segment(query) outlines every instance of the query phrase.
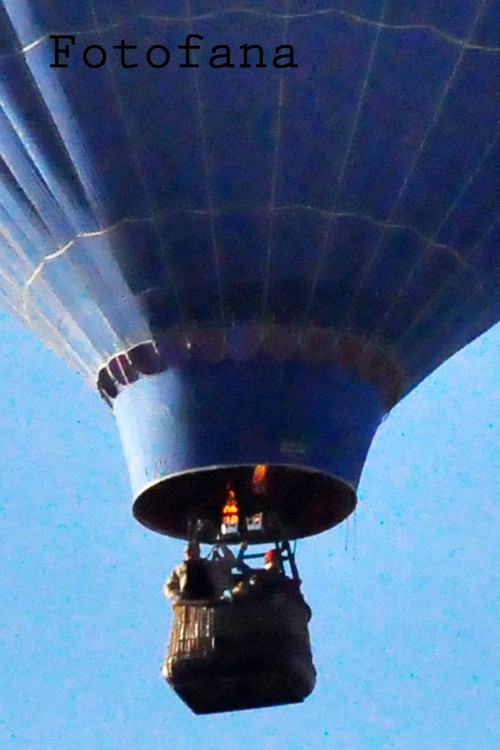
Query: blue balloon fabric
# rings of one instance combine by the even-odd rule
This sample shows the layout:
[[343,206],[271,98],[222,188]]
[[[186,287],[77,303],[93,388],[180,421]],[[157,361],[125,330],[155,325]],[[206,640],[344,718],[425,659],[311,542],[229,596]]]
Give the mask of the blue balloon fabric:
[[282,362],[319,360],[377,387],[377,420],[371,407],[368,430],[372,435],[383,414],[441,363],[500,319],[500,5],[494,0],[315,0],[124,0],[93,1],[3,0],[0,7],[0,294],[5,304],[112,402],[145,378],[153,379],[189,360],[218,363],[263,357]]

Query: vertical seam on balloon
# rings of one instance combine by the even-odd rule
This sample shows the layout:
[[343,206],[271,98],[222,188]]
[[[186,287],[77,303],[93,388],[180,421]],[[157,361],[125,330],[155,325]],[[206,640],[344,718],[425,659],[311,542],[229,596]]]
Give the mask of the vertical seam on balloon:
[[[328,214],[328,219],[326,223],[325,232],[320,254],[312,281],[309,296],[307,300],[304,315],[304,323],[307,319],[316,293],[321,271],[328,255],[328,245],[333,224],[336,223],[336,210],[338,201],[343,184],[355,137],[356,136],[361,115],[379,46],[380,35],[382,26],[378,25],[377,30],[372,43],[366,71],[360,91],[342,164],[336,179],[336,185],[331,208]],[[381,5],[380,19],[384,19],[389,0],[385,0]]]
[[[282,115],[285,92],[285,76],[283,68],[279,74],[279,81],[277,89],[277,97],[275,127],[275,145],[273,157],[271,176],[271,183],[268,216],[266,258],[264,272],[263,295],[261,317],[264,324],[267,313],[268,299],[269,293],[272,258],[272,244],[275,214],[275,206],[278,176],[278,168],[280,149],[280,145],[282,134]],[[289,17],[285,15],[282,38],[282,45],[285,45],[288,37],[289,27]],[[287,0],[286,6],[288,11],[290,4],[290,0]]]
[[[225,314],[223,288],[216,228],[215,221],[214,203],[211,190],[211,184],[209,174],[207,141],[205,129],[205,123],[203,114],[199,76],[199,68],[196,66],[193,70],[194,90],[195,88],[197,122],[201,136],[201,151],[209,220],[212,254],[215,267],[217,284],[219,312],[221,319],[222,328],[225,329],[226,318]],[[194,16],[192,11],[191,0],[185,0],[188,16],[187,20],[190,31],[193,33],[193,26]]]

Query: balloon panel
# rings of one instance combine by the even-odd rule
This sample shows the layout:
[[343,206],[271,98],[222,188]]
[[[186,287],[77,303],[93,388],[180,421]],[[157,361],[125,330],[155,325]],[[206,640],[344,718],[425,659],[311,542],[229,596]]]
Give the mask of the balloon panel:
[[[190,334],[197,329],[233,330],[242,325],[293,325],[306,332],[321,326],[339,339],[352,335],[395,358],[405,375],[403,393],[500,317],[499,211],[500,175],[500,104],[498,84],[500,9],[497,3],[459,0],[452,10],[430,0],[371,2],[367,0],[243,2],[196,0],[189,4],[160,2],[54,3],[5,0],[0,8],[0,246],[0,294],[6,305],[91,381],[114,355],[176,329]],[[53,33],[75,35],[66,68],[54,68]],[[267,68],[240,68],[242,43],[262,44]],[[201,34],[198,68],[184,69],[181,46],[189,33]],[[234,68],[213,69],[208,63],[211,46],[229,44]],[[272,64],[276,45],[293,44],[297,68],[278,70]],[[93,70],[81,60],[86,45],[100,45],[107,50],[107,64]],[[166,68],[147,65],[146,50],[157,43],[167,47],[172,57]],[[140,48],[129,53],[137,68],[122,68],[116,46],[122,38]]]

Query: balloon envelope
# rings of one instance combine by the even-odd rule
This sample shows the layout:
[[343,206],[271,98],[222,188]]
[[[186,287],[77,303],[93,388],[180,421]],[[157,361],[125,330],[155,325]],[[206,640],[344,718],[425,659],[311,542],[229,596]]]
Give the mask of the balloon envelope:
[[[496,2],[456,0],[452,12],[441,3],[407,0],[248,0],[235,7],[225,0],[117,2],[4,0],[0,8],[0,193],[1,295],[6,306],[91,382],[114,407],[130,469],[138,517],[152,528],[183,537],[202,500],[206,513],[215,512],[229,483],[244,495],[255,464],[309,468],[311,473],[275,473],[273,493],[284,536],[314,533],[338,522],[353,509],[355,490],[373,434],[384,414],[438,365],[500,318],[500,218],[500,99],[498,91],[500,7]],[[258,45],[245,56],[241,45]]]

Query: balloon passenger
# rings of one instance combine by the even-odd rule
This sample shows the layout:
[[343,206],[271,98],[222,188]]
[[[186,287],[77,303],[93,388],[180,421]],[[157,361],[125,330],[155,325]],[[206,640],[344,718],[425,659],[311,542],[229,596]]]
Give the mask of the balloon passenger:
[[216,587],[212,573],[210,561],[201,558],[200,545],[195,542],[189,542],[184,551],[184,560],[176,566],[166,581],[164,588],[165,595],[175,604],[180,601],[215,599],[217,594]]
[[225,544],[218,544],[214,549],[212,560],[201,558],[199,543],[191,542],[186,547],[184,553],[185,557],[183,562],[176,566],[165,583],[164,591],[166,596],[176,602],[182,600],[198,600],[217,599],[223,597],[225,592],[230,592],[233,586],[232,570],[235,567],[241,571],[253,572],[242,560],[242,551],[237,558]]
[[273,548],[266,552],[264,558],[264,567],[254,572],[250,579],[250,586],[262,587],[267,590],[272,589],[278,589],[282,590],[286,588],[289,580],[283,571],[280,552]]
[[[261,569],[253,570],[247,567],[247,574],[246,579],[237,585],[233,590],[234,596],[274,593],[280,591],[297,592],[296,582],[286,576],[283,571],[280,552],[275,549],[270,549],[265,553],[264,560],[264,567]],[[252,575],[247,575],[249,571]]]

